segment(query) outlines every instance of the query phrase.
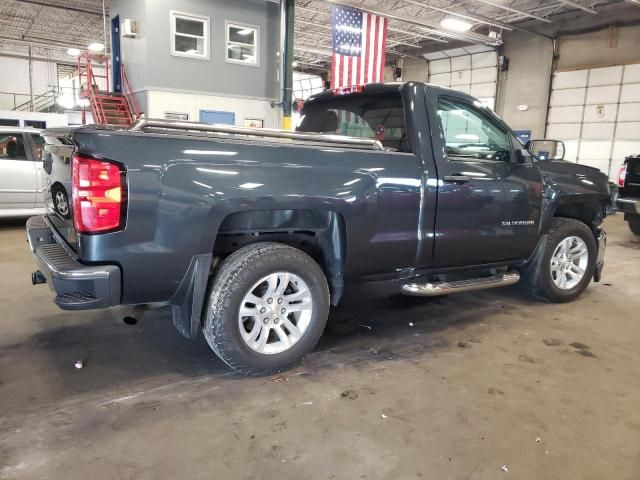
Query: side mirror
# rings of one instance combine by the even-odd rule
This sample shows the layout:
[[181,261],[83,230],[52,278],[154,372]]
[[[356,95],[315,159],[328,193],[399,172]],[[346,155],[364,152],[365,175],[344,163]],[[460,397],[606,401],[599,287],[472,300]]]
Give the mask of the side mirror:
[[527,142],[526,147],[527,151],[538,160],[563,160],[565,155],[565,147],[563,142],[558,140],[543,139],[541,140],[531,140]]

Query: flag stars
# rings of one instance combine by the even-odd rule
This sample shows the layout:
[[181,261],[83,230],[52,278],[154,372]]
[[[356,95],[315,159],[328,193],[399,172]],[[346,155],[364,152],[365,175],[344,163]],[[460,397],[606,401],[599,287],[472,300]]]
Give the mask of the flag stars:
[[354,56],[360,55],[362,48],[363,20],[361,11],[338,6],[335,6],[333,21],[334,32],[333,39],[333,48],[335,52],[343,55]]

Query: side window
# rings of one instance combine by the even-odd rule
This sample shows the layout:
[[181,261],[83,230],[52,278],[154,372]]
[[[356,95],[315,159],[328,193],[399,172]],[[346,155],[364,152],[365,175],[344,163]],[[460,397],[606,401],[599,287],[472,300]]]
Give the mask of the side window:
[[171,18],[171,55],[201,59],[209,59],[209,27],[210,17],[179,12],[171,10],[170,14]]
[[0,161],[5,160],[27,160],[23,134],[21,133],[0,133]]
[[449,97],[438,97],[438,115],[441,121],[442,129],[446,146],[446,153],[448,158],[460,160],[475,160],[480,159],[498,161],[511,161],[511,147],[509,135],[490,115],[482,111],[482,107],[477,107],[467,102]]
[[44,143],[44,139],[39,135],[32,134],[31,137],[33,141],[34,147],[33,156],[35,161],[42,161],[43,157]]
[[259,31],[258,27],[243,25],[226,22],[226,60],[229,62],[250,65],[259,65],[259,48],[258,44],[259,40]]

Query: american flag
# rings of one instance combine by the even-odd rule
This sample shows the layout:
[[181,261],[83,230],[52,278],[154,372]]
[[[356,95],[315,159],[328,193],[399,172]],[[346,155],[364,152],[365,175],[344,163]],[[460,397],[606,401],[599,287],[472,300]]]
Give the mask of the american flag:
[[357,9],[335,5],[332,7],[333,27],[333,55],[331,84],[332,88],[378,82],[383,82],[387,31],[387,18],[367,13]]

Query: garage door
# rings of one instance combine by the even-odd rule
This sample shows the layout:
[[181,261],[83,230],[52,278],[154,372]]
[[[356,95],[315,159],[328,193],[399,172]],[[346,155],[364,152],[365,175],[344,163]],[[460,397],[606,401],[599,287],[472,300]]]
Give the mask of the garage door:
[[566,159],[598,168],[610,176],[615,176],[619,166],[626,155],[640,153],[640,64],[560,72],[556,72],[553,78],[546,137],[562,139],[566,147]]
[[429,61],[429,82],[458,90],[476,97],[484,104],[493,109],[495,104],[498,69],[497,68],[498,57],[496,52],[492,50],[483,52],[467,54]]

